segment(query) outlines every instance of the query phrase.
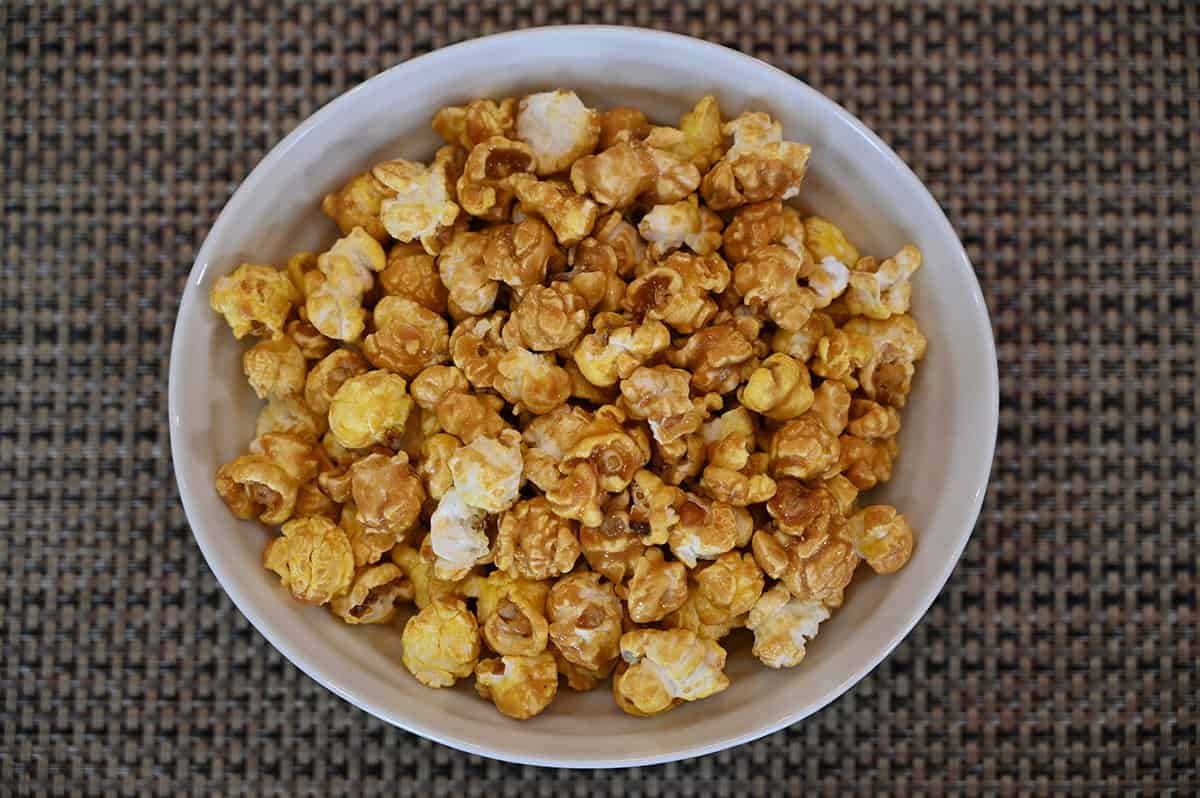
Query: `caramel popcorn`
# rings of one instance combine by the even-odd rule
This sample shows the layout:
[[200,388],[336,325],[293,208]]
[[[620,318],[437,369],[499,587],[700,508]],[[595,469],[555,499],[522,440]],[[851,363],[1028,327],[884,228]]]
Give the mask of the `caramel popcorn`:
[[894,573],[906,564],[912,555],[914,544],[912,531],[904,515],[898,514],[895,507],[888,505],[872,505],[850,517],[846,533],[857,554],[864,559],[873,570],[880,574]]
[[651,716],[668,710],[685,701],[695,701],[722,691],[730,684],[724,672],[726,652],[716,641],[698,638],[693,632],[682,629],[663,630],[651,629],[637,629],[621,636],[620,653],[627,667],[614,678],[614,693],[618,703],[624,711],[637,716]]
[[622,141],[637,141],[645,138],[650,131],[650,125],[644,112],[639,109],[628,107],[618,107],[601,112],[601,129],[598,147],[601,151],[605,150]]
[[521,99],[516,120],[517,137],[528,144],[536,156],[536,173],[541,176],[550,175],[569,169],[576,160],[594,150],[600,138],[600,116],[597,111],[587,108],[573,91],[558,90],[529,95]]
[[493,221],[507,220],[514,196],[508,184],[511,176],[534,170],[535,155],[527,144],[501,136],[493,136],[476,144],[470,151],[456,186],[456,196],[461,209],[473,216]]
[[291,396],[270,400],[258,415],[255,431],[258,436],[271,432],[283,432],[317,440],[325,433],[328,426],[326,417],[307,406],[304,401]]
[[559,579],[551,588],[546,604],[550,640],[566,660],[581,668],[607,673],[619,656],[623,614],[620,601],[613,590],[612,585],[602,580],[599,573],[592,572],[574,572]]
[[706,172],[721,158],[724,148],[723,124],[716,98],[709,94],[697,102],[693,109],[681,117],[679,128],[653,127],[644,138],[648,146],[668,152],[679,159],[691,163],[702,173]]
[[752,343],[733,321],[702,328],[690,336],[682,347],[669,353],[666,359],[673,365],[690,370],[692,374],[691,383],[695,390],[702,393],[726,394],[735,389],[751,372],[754,366],[755,349]]
[[569,348],[587,328],[588,314],[586,303],[582,296],[567,283],[557,280],[548,286],[533,286],[524,293],[514,309],[503,331],[504,340],[509,346],[518,347],[523,346],[534,351],[542,352]]
[[677,251],[658,263],[646,262],[638,269],[638,277],[629,285],[624,302],[625,307],[637,318],[657,319],[663,321],[680,333],[691,334],[709,322],[719,309],[709,293],[724,291],[730,280],[730,270],[721,257],[715,253],[702,256]]
[[286,325],[285,334],[300,351],[306,361],[321,360],[333,350],[334,342],[322,335],[310,322],[294,319]]
[[562,261],[563,257],[553,232],[541,219],[529,218],[517,223],[498,226],[490,232],[484,252],[484,265],[490,278],[501,282],[518,291],[541,285],[552,268],[557,268]]
[[365,338],[363,352],[372,365],[394,372],[408,378],[414,377],[428,366],[439,364],[449,358],[449,330],[445,318],[414,301],[400,296],[386,296],[379,301],[374,310],[375,332]]
[[444,315],[447,310],[448,292],[440,277],[436,259],[427,253],[419,243],[397,243],[389,250],[385,268],[379,274],[379,285],[387,295],[402,297],[411,300],[440,315]]
[[630,376],[634,370],[667,349],[670,344],[670,331],[663,323],[652,319],[636,324],[626,317],[613,313],[597,315],[593,320],[594,332],[583,337],[572,353],[572,357],[580,372],[591,384],[601,387],[609,387]]
[[403,243],[418,241],[429,255],[437,255],[442,246],[446,233],[450,231],[461,211],[454,199],[454,187],[460,165],[456,156],[456,148],[451,146],[439,149],[432,164],[426,165],[400,159],[385,162],[373,167],[372,174],[376,180],[387,188],[391,195],[380,204],[380,217],[389,235]]
[[571,168],[571,181],[575,192],[581,195],[588,195],[604,208],[610,210],[622,210],[633,205],[639,196],[649,191],[654,187],[658,172],[654,159],[647,148],[628,141],[622,141],[595,155],[580,158]]
[[475,618],[462,600],[449,597],[436,598],[407,621],[402,635],[403,663],[418,681],[430,687],[450,687],[459,679],[472,675],[480,650],[479,632]]
[[805,174],[811,150],[809,146],[783,140],[782,126],[764,112],[744,113],[722,126],[723,134],[734,137],[732,146],[704,177],[701,191],[705,201],[713,210],[723,210],[750,203],[776,199],[787,199],[796,195]]
[[525,720],[539,714],[552,702],[558,688],[558,672],[554,656],[547,651],[533,656],[521,656],[505,655],[498,658],[481,660],[475,667],[476,689],[483,698],[490,699],[502,714],[520,720]]
[[282,525],[281,536],[269,541],[263,553],[263,565],[280,576],[283,586],[289,590],[296,599],[311,604],[324,604],[351,588],[354,572],[354,559],[349,541],[342,529],[323,517],[311,517],[291,520]]
[[284,325],[298,296],[297,292],[287,274],[269,265],[243,264],[232,273],[216,279],[210,294],[210,304],[214,311],[224,316],[236,338],[240,339],[249,334],[259,337],[280,338],[283,334]]
[[528,174],[516,174],[509,179],[508,184],[527,211],[538,215],[549,225],[561,246],[571,246],[578,243],[593,230],[598,214],[598,206],[593,201],[551,181],[540,181]]
[[490,99],[477,99],[464,106],[450,106],[439,110],[432,119],[432,127],[447,143],[456,144],[469,151],[478,144],[495,136],[511,138],[515,135],[515,119],[516,99],[506,98],[498,103]]
[[406,392],[406,383],[403,378],[382,370],[374,370],[347,379],[334,395],[329,407],[329,428],[340,444],[351,450],[384,443],[403,430],[413,404]]
[[497,568],[515,577],[537,580],[547,579],[571,571],[580,553],[575,522],[556,516],[546,498],[539,498],[518,502],[501,516],[496,540],[495,563]]
[[797,665],[806,657],[806,643],[817,635],[819,624],[830,617],[830,610],[819,601],[791,597],[782,585],[777,585],[762,595],[751,610],[746,626],[754,632],[753,654],[769,667],[778,669]]
[[456,306],[468,315],[478,315],[490,312],[495,304],[498,292],[498,283],[490,277],[484,259],[489,236],[484,233],[463,231],[455,234],[437,257],[437,266],[440,277],[448,292],[448,302]]
[[325,195],[321,205],[322,211],[335,221],[343,235],[348,235],[355,227],[362,227],[372,238],[382,242],[387,238],[387,232],[380,217],[381,203],[392,195],[388,188],[375,178],[371,172],[365,172],[354,177],[338,190]]
[[903,410],[928,343],[908,311],[921,252],[910,243],[882,260],[860,252],[836,224],[786,205],[800,190],[811,150],[786,139],[781,125],[761,111],[723,120],[715,97],[705,96],[673,126],[652,125],[640,108],[589,109],[565,88],[517,98],[480,98],[439,110],[431,126],[447,143],[429,160],[392,159],[350,179],[320,203],[342,234],[325,252],[294,252],[283,268],[247,263],[215,281],[209,301],[238,337],[255,336],[242,361],[248,384],[265,403],[247,449],[217,471],[213,487],[234,516],[281,529],[262,557],[294,595],[353,625],[390,623],[406,601],[417,605],[402,634],[404,665],[424,684],[442,687],[473,676],[477,693],[509,717],[527,719],[547,710],[561,674],[573,690],[591,690],[612,675],[614,700],[625,712],[646,717],[725,688],[725,651],[715,642],[744,626],[754,635],[753,654],[771,668],[797,665],[821,622],[840,606],[861,560],[879,575],[895,572],[913,555],[914,533],[898,509],[858,497],[892,476]]
[[243,359],[243,368],[249,383],[260,399],[267,399],[297,395],[303,388],[308,363],[301,351],[289,337],[285,336],[280,338],[261,341],[245,352]]
[[738,398],[744,406],[773,420],[784,421],[800,416],[811,407],[814,397],[808,370],[803,363],[786,354],[775,353],[765,359],[758,368],[754,370],[738,393]]
[[687,572],[684,562],[666,562],[662,550],[657,547],[649,547],[635,563],[633,573],[625,588],[625,598],[629,616],[635,623],[651,623],[662,619],[682,606],[687,596]]
[[707,255],[716,251],[721,245],[721,232],[723,225],[720,217],[705,208],[700,208],[694,194],[689,199],[668,205],[656,205],[642,219],[638,228],[641,235],[649,244],[650,257],[660,258],[672,251],[685,246],[698,255]]
[[742,206],[731,219],[723,234],[722,250],[729,262],[736,264],[746,259],[755,252],[768,246],[780,244],[800,256],[805,254],[805,226],[799,215],[792,208],[785,206],[777,199]]
[[313,366],[306,378],[304,385],[304,399],[309,408],[318,413],[327,414],[337,392],[345,382],[351,378],[364,374],[370,369],[365,359],[354,350],[342,348],[333,351]]
[[412,599],[412,586],[397,566],[389,562],[359,570],[348,592],[330,600],[331,611],[345,622],[353,625],[386,623],[395,616],[397,603]]
[[[667,366],[643,367],[636,368],[629,377],[621,381],[622,397],[630,418],[647,421],[655,439],[660,442],[669,442],[698,430],[713,402],[707,398],[691,399],[689,387],[691,379],[688,372]],[[721,402],[718,397],[715,402],[718,408]]]

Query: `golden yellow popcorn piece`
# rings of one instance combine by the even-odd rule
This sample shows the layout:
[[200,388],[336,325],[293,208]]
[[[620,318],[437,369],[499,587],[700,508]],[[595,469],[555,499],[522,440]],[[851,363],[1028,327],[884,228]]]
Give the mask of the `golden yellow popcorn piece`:
[[219,468],[215,480],[216,491],[235,516],[242,519],[248,519],[257,516],[262,523],[273,525],[282,523],[291,517],[296,503],[299,483],[284,467],[262,454],[243,455]]
[[788,199],[797,195],[807,167],[811,146],[783,141],[782,125],[763,112],[747,112],[724,124],[721,132],[734,138],[732,146],[704,177],[701,187],[702,196],[710,208],[718,211],[750,203],[776,199]]
[[735,214],[724,231],[722,249],[729,262],[736,264],[746,259],[755,252],[767,246],[780,244],[803,258],[805,251],[805,226],[796,211],[783,205],[778,199],[743,206]]
[[330,602],[330,610],[345,622],[353,625],[386,623],[396,615],[396,605],[412,599],[412,586],[397,566],[390,562],[361,569],[357,574],[349,590],[343,595],[333,598]]
[[423,439],[420,454],[418,472],[423,480],[429,497],[439,501],[453,486],[453,478],[449,468],[449,460],[455,450],[461,445],[458,439],[448,433],[437,433]]
[[855,264],[859,261],[859,251],[846,237],[841,229],[828,220],[818,216],[809,216],[804,221],[804,242],[813,260],[819,262],[827,258],[832,258],[848,266]]
[[294,319],[285,326],[285,334],[300,351],[307,361],[319,360],[327,356],[334,346],[334,342],[324,336],[309,322],[298,319]]
[[600,116],[598,112],[585,106],[574,91],[557,90],[529,95],[520,100],[516,121],[516,136],[528,144],[536,156],[536,174],[544,176],[567,170],[578,158],[594,151],[600,136]]
[[668,152],[677,158],[692,164],[702,173],[707,172],[722,156],[724,149],[723,125],[717,100],[713,95],[705,95],[692,109],[681,117],[679,128],[653,127],[644,139],[648,146]]
[[632,275],[636,268],[646,257],[646,246],[635,227],[624,219],[619,212],[611,212],[599,217],[592,232],[592,238],[612,251],[615,257],[614,271],[623,278]]
[[650,623],[660,620],[681,607],[687,598],[687,571],[684,563],[677,561],[666,562],[662,550],[655,546],[647,547],[641,558],[635,562],[632,575],[625,587],[625,600],[630,619],[637,623]]
[[628,494],[615,496],[605,505],[603,522],[597,526],[582,526],[579,532],[580,549],[589,566],[615,585],[621,585],[632,573],[634,565],[641,557],[646,548],[642,538],[649,532],[645,524],[635,527],[628,511]]
[[570,348],[588,326],[588,315],[587,306],[583,297],[566,282],[556,281],[547,286],[533,286],[524,293],[514,309],[503,331],[504,342],[510,347],[523,347],[540,352]]
[[434,365],[425,369],[413,379],[409,387],[410,394],[418,406],[425,411],[436,411],[440,403],[451,393],[467,393],[470,389],[470,385],[462,370],[456,366],[444,365]]
[[685,605],[668,620],[671,627],[689,629],[702,638],[718,640],[737,627],[745,625],[747,615],[762,594],[764,587],[764,576],[751,554],[732,551],[723,554],[710,564],[702,567],[692,573],[693,582]]
[[850,390],[858,389],[859,385],[855,375],[871,358],[871,343],[866,337],[847,332],[841,329],[832,329],[819,339],[812,357],[811,368],[813,373],[827,380],[835,380],[840,382]]
[[755,350],[752,342],[732,320],[702,328],[687,338],[682,347],[668,353],[667,359],[672,365],[692,371],[691,383],[696,392],[725,394],[734,390],[754,369]]
[[324,604],[350,588],[354,575],[354,559],[348,538],[342,529],[324,517],[311,517],[291,520],[281,526],[281,535],[268,543],[263,553],[263,565],[280,576],[283,586],[289,590],[296,599],[311,604]]
[[814,540],[821,539],[830,534],[841,534],[846,520],[844,504],[836,493],[825,483],[810,488],[798,480],[787,478],[778,481],[776,494],[766,503],[766,509],[775,522],[775,529],[791,536]]
[[649,243],[649,252],[652,258],[660,258],[672,251],[685,246],[698,255],[707,255],[716,251],[721,245],[723,223],[718,215],[699,206],[696,198],[693,194],[689,199],[671,204],[654,206],[640,221],[638,229],[643,239]]
[[511,176],[507,183],[526,211],[541,217],[552,229],[561,246],[571,246],[577,244],[592,231],[598,216],[598,206],[593,201],[551,181],[540,181],[531,175],[522,173]]
[[829,609],[819,601],[792,597],[782,585],[777,585],[762,595],[750,612],[746,626],[754,632],[753,654],[768,667],[778,669],[797,665],[805,658],[807,642],[817,635],[819,624],[830,617]]
[[471,316],[490,312],[495,303],[498,291],[498,283],[489,277],[484,258],[489,236],[484,233],[464,231],[455,234],[436,259],[441,280],[448,290],[448,302]]
[[[835,330],[834,324],[827,312],[815,311],[799,330],[787,330],[780,328],[773,333],[770,340],[771,351],[788,355],[800,362],[807,362],[813,357],[821,340]],[[810,364],[810,368],[815,368],[816,364]]]
[[523,461],[521,447],[521,434],[514,430],[505,430],[496,437],[479,437],[454,452],[449,461],[449,466],[453,475],[455,490],[466,504],[492,513],[498,513],[508,508],[516,501],[522,480]]
[[302,352],[289,337],[260,341],[243,354],[243,369],[251,386],[260,399],[267,399],[298,395],[303,390],[307,368],[307,362]]
[[647,545],[659,545],[667,543],[673,530],[680,520],[679,510],[686,499],[685,493],[674,485],[668,484],[652,471],[642,470],[636,473],[629,487],[630,502],[629,515],[632,523],[645,528],[644,541]]
[[346,236],[338,240],[331,249],[318,258],[318,270],[307,272],[305,276],[306,299],[305,308],[309,321],[324,335],[335,340],[356,341],[361,336],[365,326],[365,312],[362,306],[363,297],[374,286],[374,274],[385,267],[386,257],[381,245],[362,228],[355,228]]
[[499,281],[518,291],[543,284],[550,268],[559,269],[563,260],[563,254],[558,247],[553,231],[541,219],[529,218],[517,223],[497,226],[490,230],[483,258],[488,275],[491,279]]
[[613,689],[618,705],[629,714],[646,717],[664,712],[685,701],[695,701],[722,691],[730,684],[724,672],[726,652],[716,641],[698,638],[693,632],[682,629],[661,630],[653,629],[638,629],[624,634],[620,641],[620,654],[627,666],[614,677]]
[[623,614],[620,602],[609,583],[603,581],[597,572],[575,572],[564,576],[554,583],[547,599],[546,608],[551,641],[566,660],[579,667],[607,674],[619,656]]
[[613,386],[621,379],[629,377],[635,369],[667,349],[670,344],[670,331],[662,322],[651,319],[637,325],[627,317],[612,313],[601,313],[593,318],[594,332],[583,337],[573,351],[572,357],[580,372],[591,384],[601,387]]
[[799,416],[811,407],[814,397],[808,370],[803,363],[785,354],[777,353],[768,357],[750,375],[746,383],[738,392],[738,399],[746,407],[774,420],[785,421]]
[[493,386],[496,391],[515,407],[516,412],[526,411],[537,414],[544,414],[565,403],[570,395],[571,385],[569,374],[556,364],[552,355],[531,352],[522,348],[515,348],[504,354],[497,362],[497,374]]
[[497,311],[487,316],[465,319],[456,326],[450,340],[450,351],[455,364],[470,383],[477,388],[483,390],[492,388],[496,379],[498,362],[508,348],[501,336],[508,315],[503,311]]
[[401,242],[419,241],[428,254],[437,255],[441,248],[445,233],[449,231],[458,217],[460,210],[454,199],[454,186],[461,165],[456,159],[456,147],[450,146],[439,149],[432,164],[426,165],[401,159],[395,159],[379,164],[372,169],[372,175],[389,190],[390,196],[380,204],[380,217],[389,235]]
[[867,440],[851,435],[844,435],[839,438],[839,461],[838,468],[857,489],[864,491],[890,480],[894,461],[898,455],[899,449],[894,437],[874,440]]
[[724,502],[688,494],[686,501],[678,508],[679,522],[672,527],[669,537],[670,548],[675,557],[689,568],[695,568],[699,559],[712,560],[736,547],[743,538],[748,540],[753,531],[753,522],[747,511]]
[[516,503],[501,516],[496,539],[495,565],[510,576],[536,580],[553,578],[572,569],[580,553],[575,522],[556,516],[544,496]]
[[572,186],[577,194],[590,196],[604,208],[618,211],[629,207],[643,194],[653,189],[658,175],[658,169],[650,150],[636,143],[625,141],[616,144],[595,155],[585,156],[576,161],[571,168],[571,178]]
[[550,490],[560,478],[559,464],[563,462],[584,430],[593,420],[592,415],[580,407],[563,405],[547,414],[531,419],[525,428],[523,436],[527,449],[524,460],[526,476],[542,491]]
[[335,350],[313,366],[307,376],[304,386],[304,398],[307,405],[314,411],[321,413],[328,413],[333,397],[344,383],[350,378],[366,373],[369,369],[367,362],[355,351],[343,348]]
[[443,397],[437,406],[437,420],[443,429],[463,442],[469,444],[482,437],[495,438],[505,430],[510,428],[507,422],[498,413],[504,406],[504,401],[501,397],[490,394],[475,394],[459,392],[450,392]]
[[901,408],[905,405],[915,370],[915,363],[923,357],[926,350],[926,341],[911,316],[899,315],[883,321],[865,318],[853,318],[845,324],[846,333],[863,337],[869,342],[871,354],[856,375],[865,397],[892,407]]
[[308,273],[318,270],[318,253],[303,251],[293,255],[288,259],[285,269],[296,291],[296,298],[297,304],[302,306],[306,298],[306,286],[309,282]]
[[397,536],[389,531],[382,531],[366,527],[358,521],[358,509],[348,497],[342,505],[338,524],[345,533],[350,543],[356,568],[376,563],[397,544]]
[[578,431],[578,435],[566,454],[563,467],[569,467],[579,461],[586,461],[595,471],[601,489],[613,493],[621,491],[627,486],[638,470],[648,462],[651,453],[649,440],[643,431],[637,428],[630,430],[625,427],[626,416],[620,409],[610,404],[597,409],[589,423]]
[[517,101],[510,96],[498,102],[487,99],[472,100],[464,106],[455,105],[447,106],[433,115],[433,130],[450,144],[456,144],[468,151],[474,146],[495,136],[513,137],[516,132],[516,115]]
[[752,549],[756,560],[766,575],[774,579],[779,579],[793,596],[822,602],[830,606],[840,606],[843,591],[850,581],[859,561],[852,545],[842,537],[844,529],[823,534],[807,534],[802,537],[787,534],[781,529],[774,532],[759,528],[752,537]]
[[271,400],[260,412],[256,422],[256,435],[260,436],[272,432],[288,433],[307,438],[315,441],[325,434],[327,427],[325,416],[306,406],[305,402],[296,397],[290,396]]
[[913,534],[905,516],[897,513],[896,508],[889,505],[871,505],[849,518],[846,534],[858,554],[879,574],[892,574],[905,565],[911,557],[914,545]]
[[817,477],[832,469],[830,475],[837,472],[837,465],[842,452],[839,437],[847,422],[850,398],[844,387],[837,383],[826,381],[814,393],[814,400],[808,411],[777,429],[772,436],[769,451],[772,473],[777,476],[782,475],[805,479]]
[[462,209],[473,216],[492,221],[507,221],[514,197],[507,180],[514,175],[533,171],[534,155],[528,144],[501,136],[493,136],[472,147],[456,187],[458,202]]
[[359,522],[373,529],[392,532],[398,539],[417,522],[426,495],[419,478],[410,467],[407,454],[401,452],[393,455],[371,454],[356,462],[350,468],[353,501],[357,507]]
[[348,378],[338,389],[331,402],[329,412],[329,427],[338,442],[347,448],[356,449],[384,443],[403,431],[413,404],[406,392],[406,381],[402,378],[381,369]]
[[709,410],[721,406],[720,398],[710,396],[692,399],[690,395],[690,373],[667,366],[642,367],[634,370],[628,378],[621,381],[621,389],[624,405],[630,418],[647,421],[656,441],[670,442],[698,430]]
[[216,280],[210,292],[210,306],[217,312],[224,316],[236,338],[240,339],[249,334],[259,337],[282,338],[285,323],[298,296],[295,288],[286,273],[268,265],[256,264],[242,264],[235,271]]
[[485,577],[472,577],[464,584],[467,595],[477,599],[477,615],[484,641],[496,653],[504,655],[533,656],[545,651],[548,643],[548,622],[545,616],[545,607],[551,583],[513,577],[503,571],[497,570]]
[[379,274],[379,284],[387,295],[404,297],[420,304],[429,310],[441,315],[446,313],[448,292],[440,277],[435,257],[427,253],[419,243],[395,243],[388,252],[386,267]]
[[869,440],[894,437],[900,430],[900,417],[898,411],[891,407],[879,404],[868,399],[852,399],[850,406],[846,430],[850,435]]
[[769,455],[755,451],[756,437],[753,419],[744,407],[739,407],[704,425],[703,433],[707,449],[707,459],[700,482],[701,491],[710,498],[737,507],[744,507],[766,501],[775,494],[776,482],[766,473],[769,467]]
[[676,251],[660,262],[645,261],[638,266],[638,276],[630,284],[623,304],[637,319],[648,318],[663,321],[680,333],[691,334],[706,324],[715,316],[718,307],[709,294],[722,292],[729,284],[731,272],[723,259],[715,253],[703,256]]
[[377,303],[374,312],[376,331],[365,339],[362,352],[374,366],[394,372],[408,378],[414,377],[424,369],[449,359],[449,335],[448,324],[442,316],[407,298],[396,296],[386,296]]
[[554,700],[558,685],[558,672],[554,656],[547,651],[533,656],[518,656],[506,655],[499,658],[481,660],[475,667],[476,689],[483,698],[491,700],[502,714],[520,720],[526,720],[542,712]]
[[416,679],[427,686],[436,688],[452,686],[457,680],[472,675],[480,650],[480,641],[476,619],[461,599],[444,596],[435,599],[408,620],[402,633],[403,663]]
[[391,195],[386,186],[380,183],[369,171],[356,176],[338,190],[325,195],[321,206],[324,213],[336,222],[343,235],[349,234],[355,227],[361,227],[373,238],[382,242],[387,238],[387,232],[380,218],[380,207],[382,202]]
[[701,433],[696,432],[667,443],[653,442],[652,466],[663,481],[677,486],[701,473],[706,463],[706,443]]
[[[849,272],[839,261],[828,259],[814,265],[787,248],[779,245],[771,245],[758,250],[735,267],[733,273],[733,284],[745,303],[754,308],[760,308],[780,327],[787,330],[801,330],[815,310],[826,307],[844,291],[848,282]],[[804,278],[808,284],[803,286],[798,283]]]
[[423,609],[440,596],[453,597],[465,595],[469,579],[447,580],[439,579],[435,574],[436,556],[427,545],[428,538],[419,550],[405,544],[399,544],[390,550],[390,558],[403,572],[412,585],[414,602],[418,609]]
[[638,141],[644,139],[650,131],[651,127],[644,113],[639,109],[623,106],[619,106],[602,112],[600,116],[601,130],[598,149],[604,151],[622,141]]

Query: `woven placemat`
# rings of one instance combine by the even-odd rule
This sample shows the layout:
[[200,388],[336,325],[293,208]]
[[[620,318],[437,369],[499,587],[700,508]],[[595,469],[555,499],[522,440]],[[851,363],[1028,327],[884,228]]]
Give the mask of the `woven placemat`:
[[[96,794],[681,795],[1097,793],[1195,794],[1199,789],[1197,590],[1197,284],[1200,279],[1200,10],[1195,3],[1061,2],[979,7],[956,4],[709,2],[630,0],[415,2],[388,11],[374,1],[185,4],[149,9],[138,3],[1,3],[3,258],[0,262],[0,794]],[[849,693],[813,718],[755,743],[680,764],[593,774],[512,766],[458,753],[390,727],[331,696],[277,654],[227,601],[192,540],[174,488],[166,423],[166,373],[173,319],[185,277],[206,230],[241,179],[275,142],[324,102],[393,63],[459,40],[515,27],[583,21],[665,27],[738,48],[786,69],[849,108],[892,145],[928,184],[965,240],[994,317],[1002,385],[999,443],[991,489],[973,541],[935,607],[893,655]]]

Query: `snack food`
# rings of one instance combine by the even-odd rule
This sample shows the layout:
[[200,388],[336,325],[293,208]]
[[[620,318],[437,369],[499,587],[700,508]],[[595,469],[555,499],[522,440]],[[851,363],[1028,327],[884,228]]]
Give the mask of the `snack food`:
[[430,688],[473,678],[477,693],[511,718],[528,719],[550,707],[559,689],[592,690],[608,679],[618,707],[646,717],[726,689],[724,637],[742,627],[754,636],[753,655],[770,668],[797,666],[861,568],[890,575],[910,560],[918,534],[898,509],[859,498],[893,474],[903,411],[927,342],[907,310],[921,252],[911,244],[878,258],[863,254],[834,222],[796,209],[811,151],[760,110],[724,120],[715,97],[704,97],[673,126],[652,124],[655,109],[591,108],[574,91],[557,90],[443,108],[431,124],[447,142],[428,163],[396,159],[373,165],[323,199],[331,224],[327,251],[297,253],[285,264],[243,263],[215,283],[210,300],[237,338],[250,337],[242,365],[251,389],[265,403],[252,442],[215,475],[215,489],[234,515],[280,529],[264,550],[263,563],[299,601],[322,606],[344,623],[402,626],[403,666]]

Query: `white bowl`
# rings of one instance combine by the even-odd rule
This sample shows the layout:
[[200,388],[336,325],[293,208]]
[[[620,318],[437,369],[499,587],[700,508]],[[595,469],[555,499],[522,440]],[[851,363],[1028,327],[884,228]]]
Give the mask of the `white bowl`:
[[[985,493],[997,428],[998,400],[996,356],[985,303],[965,252],[935,200],[893,152],[850,114],[803,83],[753,58],[699,40],[646,30],[599,27],[568,27],[501,34],[452,46],[396,66],[327,104],[277,145],[240,186],[208,233],[188,280],[176,323],[170,368],[169,405],[172,452],[183,505],[199,546],[232,601],[275,647],[312,678],[351,703],[397,726],[465,751],[520,763],[584,767],[633,766],[692,757],[746,742],[796,722],[835,699],[877,665],[921,618],[945,583],[970,535]],[[336,234],[318,208],[320,197],[373,163],[390,157],[429,158],[438,144],[428,122],[438,108],[479,96],[505,96],[554,87],[575,87],[592,106],[632,105],[647,110],[657,122],[672,124],[702,94],[715,93],[727,118],[747,109],[767,110],[782,121],[788,138],[813,145],[813,156],[799,201],[835,221],[868,253],[886,256],[911,240],[924,251],[924,266],[915,279],[912,310],[930,340],[904,419],[900,457],[893,480],[873,498],[900,506],[917,532],[914,559],[897,575],[874,578],[860,569],[842,608],[822,627],[801,667],[778,672],[761,667],[744,649],[730,652],[729,690],[648,720],[622,714],[607,688],[580,695],[564,688],[548,712],[526,723],[509,720],[476,696],[470,684],[435,691],[418,684],[400,664],[400,629],[350,627],[323,610],[293,602],[259,560],[268,533],[253,523],[234,521],[212,487],[216,469],[245,449],[259,405],[241,373],[239,344],[207,301],[212,282],[244,261],[283,263],[293,251],[325,248]]]

